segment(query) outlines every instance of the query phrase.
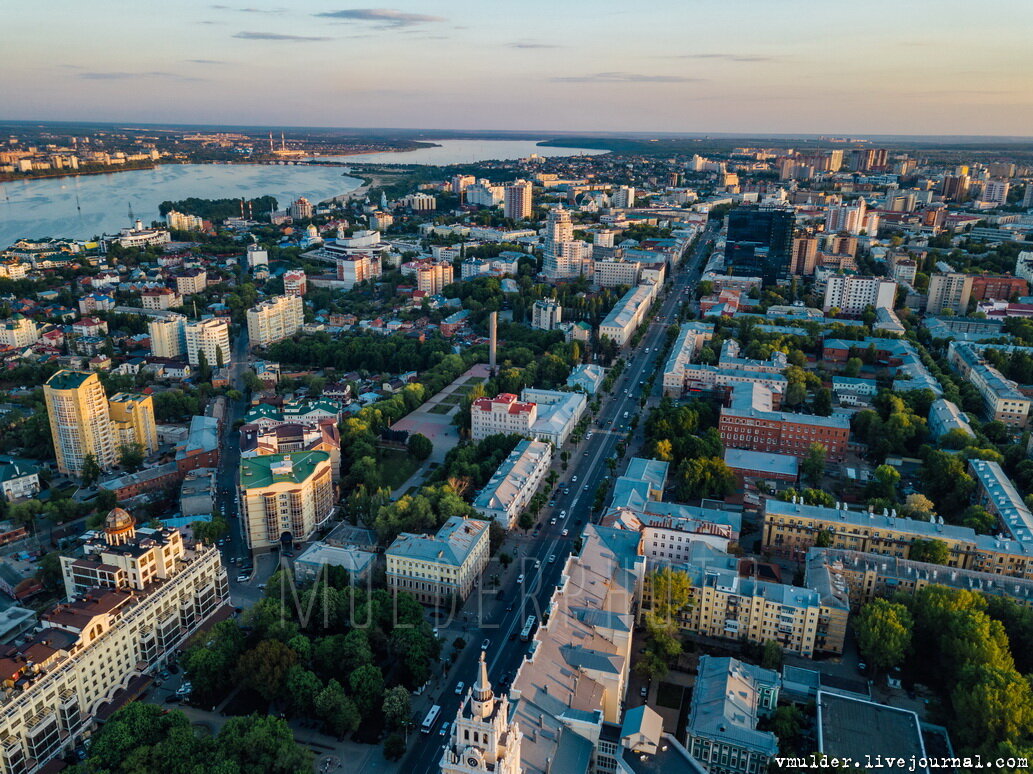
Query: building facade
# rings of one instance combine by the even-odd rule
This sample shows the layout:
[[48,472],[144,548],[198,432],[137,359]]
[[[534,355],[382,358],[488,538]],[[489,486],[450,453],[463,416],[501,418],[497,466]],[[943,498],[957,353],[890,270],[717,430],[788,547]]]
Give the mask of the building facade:
[[491,519],[507,529],[512,529],[547,475],[552,458],[552,446],[548,443],[535,440],[522,440],[500,465],[484,488],[475,498],[472,504],[485,518]]
[[465,600],[487,565],[489,554],[489,521],[452,516],[434,535],[407,533],[400,534],[386,551],[387,577],[388,589],[410,592],[419,602],[430,605],[441,605],[453,600]]
[[304,541],[333,515],[335,504],[333,473],[329,454],[321,451],[305,451],[242,458],[240,466],[240,501],[245,540],[252,553],[268,551],[279,545]]
[[247,311],[247,323],[250,346],[255,347],[264,347],[295,335],[301,328],[304,322],[304,304],[300,295],[284,295],[271,298],[258,304]]
[[156,357],[176,359],[186,356],[186,328],[187,320],[184,316],[177,314],[169,314],[168,316],[148,319],[148,330],[150,338],[152,354]]
[[82,474],[84,461],[90,454],[102,470],[109,470],[118,463],[118,449],[104,390],[96,373],[65,370],[56,373],[44,384],[44,394],[55,451],[58,470],[65,475],[77,477]]
[[121,392],[109,398],[109,414],[118,447],[138,445],[145,457],[156,453],[158,449],[158,442],[154,412],[153,398],[149,395],[127,393]]
[[214,369],[221,364],[225,365],[231,362],[231,352],[228,322],[223,319],[209,318],[203,320],[186,322],[184,326],[185,347],[188,361],[191,366],[199,366],[202,352],[209,366]]

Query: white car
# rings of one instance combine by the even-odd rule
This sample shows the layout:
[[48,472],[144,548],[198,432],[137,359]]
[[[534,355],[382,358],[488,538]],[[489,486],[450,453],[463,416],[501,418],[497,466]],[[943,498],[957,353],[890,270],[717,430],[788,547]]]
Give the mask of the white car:
[[563,529],[561,534],[564,537],[568,536],[569,532],[569,530],[567,529]]
[[525,578],[524,574],[520,574],[517,579],[517,583],[519,584],[523,584]]
[[541,565],[541,561],[539,560],[535,560],[535,564],[534,565],[535,569],[539,569]]
[[562,518],[566,517],[567,513],[568,512],[564,509],[565,510],[561,510],[560,517],[561,518]]
[[549,556],[548,561],[550,563],[554,563],[556,560],[556,554],[555,556],[554,554]]
[[236,581],[236,582],[240,583],[244,583],[248,581],[250,576],[243,574],[237,576]]
[[489,638],[485,638],[482,643],[481,645],[481,649],[482,651],[487,650],[490,645],[490,641],[491,642]]
[[460,695],[462,694],[465,687],[465,685],[463,682],[459,682],[456,687],[455,690],[455,694]]
[[572,483],[576,483],[578,479],[579,478],[575,475],[571,478]]

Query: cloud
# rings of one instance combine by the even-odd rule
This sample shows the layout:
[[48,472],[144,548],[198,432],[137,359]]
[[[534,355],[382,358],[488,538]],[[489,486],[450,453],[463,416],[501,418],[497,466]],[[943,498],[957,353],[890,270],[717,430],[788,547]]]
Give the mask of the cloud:
[[188,63],[206,65],[218,65],[227,64],[227,62],[223,60],[205,59],[189,59],[184,61]]
[[280,14],[285,13],[287,9],[281,8],[262,8],[246,7],[240,8],[218,4],[216,5],[211,5],[210,8],[216,10],[224,10],[255,14]]
[[249,40],[264,40],[283,41],[308,42],[327,41],[332,38],[321,36],[303,36],[277,33],[257,32],[241,31],[232,36],[235,38]]
[[550,80],[554,82],[587,83],[680,83],[697,82],[704,79],[680,76],[658,75],[618,72],[603,72],[580,76],[567,76],[555,77]]
[[374,23],[381,27],[395,28],[410,27],[420,24],[442,22],[446,21],[445,18],[431,15],[405,12],[389,9],[365,8],[367,9],[349,9],[316,13],[316,17]]
[[77,75],[80,79],[94,80],[125,80],[145,78],[152,78],[185,81],[193,81],[204,80],[199,78],[173,73],[162,71],[136,72],[106,71],[96,71],[79,73]]
[[719,60],[733,62],[766,62],[775,61],[778,57],[758,55],[745,55],[725,53],[703,53],[699,54],[688,54],[675,56],[675,58],[686,59],[706,59]]
[[508,47],[518,49],[551,49],[560,48],[560,46],[555,44],[532,42],[515,42],[508,44]]

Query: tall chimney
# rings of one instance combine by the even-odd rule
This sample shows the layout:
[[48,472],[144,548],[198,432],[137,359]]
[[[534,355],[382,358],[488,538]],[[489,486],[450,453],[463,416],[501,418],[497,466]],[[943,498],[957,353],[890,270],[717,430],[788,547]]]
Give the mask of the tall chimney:
[[498,313],[494,311],[490,313],[489,322],[489,366],[491,374],[494,375],[496,367],[497,341],[497,321]]

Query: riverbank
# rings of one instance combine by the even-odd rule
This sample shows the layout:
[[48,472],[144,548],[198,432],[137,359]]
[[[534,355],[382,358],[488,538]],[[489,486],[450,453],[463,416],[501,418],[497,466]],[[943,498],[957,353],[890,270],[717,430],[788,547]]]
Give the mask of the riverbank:
[[152,163],[135,166],[124,166],[84,170],[74,170],[74,169],[55,171],[51,173],[34,175],[14,175],[4,174],[0,175],[0,183],[24,181],[28,182],[40,180],[57,179],[71,177],[81,177],[110,174],[122,172],[147,170],[154,169],[161,165]]

